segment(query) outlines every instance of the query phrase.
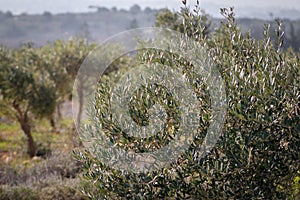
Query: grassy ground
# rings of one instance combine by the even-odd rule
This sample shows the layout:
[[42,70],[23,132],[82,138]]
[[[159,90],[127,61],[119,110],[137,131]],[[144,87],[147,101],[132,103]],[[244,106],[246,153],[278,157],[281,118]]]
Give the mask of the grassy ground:
[[[76,200],[87,199],[81,192],[81,189],[84,185],[80,178],[81,172],[81,165],[72,157],[72,151],[74,147],[74,133],[72,129],[73,122],[70,118],[69,120],[63,120],[58,124],[56,133],[51,131],[52,128],[47,120],[37,121],[33,129],[33,137],[40,148],[45,148],[51,150],[51,155],[46,158],[37,157],[32,159],[26,154],[26,138],[24,134],[20,129],[19,124],[15,122],[0,122],[0,200],[30,200],[35,199],[50,200],[54,199],[57,200],[72,199]],[[299,183],[300,179],[298,176],[294,181],[293,185],[294,197],[298,197],[299,191]],[[293,197],[288,199],[294,199]]]
[[4,122],[0,122],[0,199],[85,199],[80,191],[82,184],[79,178],[80,172],[80,165],[72,156],[72,150],[74,147],[74,134],[72,128],[72,119],[68,120],[62,120],[57,126],[57,131],[53,132],[48,121],[46,120],[35,122],[32,132],[34,138],[37,144],[40,149],[46,149],[51,153],[46,158],[38,157],[30,158],[26,153],[26,138],[23,132],[21,131],[18,123],[12,121]]

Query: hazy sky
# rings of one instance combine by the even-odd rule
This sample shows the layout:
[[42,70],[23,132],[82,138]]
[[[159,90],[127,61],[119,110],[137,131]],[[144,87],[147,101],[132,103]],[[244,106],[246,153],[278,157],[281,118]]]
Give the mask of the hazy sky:
[[[37,13],[42,13],[45,11],[49,11],[53,13],[74,12],[84,12],[89,11],[88,6],[91,5],[95,5],[107,7],[111,8],[111,7],[115,6],[118,8],[128,8],[134,4],[139,4],[143,8],[147,6],[154,8],[162,8],[166,7],[177,10],[181,7],[181,0],[0,0],[0,10],[5,11],[10,11],[15,14],[19,14],[25,12],[30,14]],[[258,8],[257,12],[263,11],[270,12],[282,9],[295,9],[300,11],[300,0],[200,0],[203,9],[209,13],[214,15],[218,15],[219,9],[221,7],[235,6],[237,13],[239,9],[244,10],[251,9]],[[187,0],[191,5],[195,4],[196,0]]]

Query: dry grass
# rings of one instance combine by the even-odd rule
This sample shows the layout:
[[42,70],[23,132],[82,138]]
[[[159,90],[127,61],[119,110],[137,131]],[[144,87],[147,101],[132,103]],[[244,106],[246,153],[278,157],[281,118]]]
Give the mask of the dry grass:
[[80,170],[80,164],[72,157],[73,141],[72,124],[72,120],[64,120],[59,123],[57,132],[52,132],[48,121],[38,121],[33,129],[33,136],[36,142],[41,147],[51,149],[51,154],[47,158],[35,157],[32,159],[27,156],[26,151],[26,138],[20,129],[18,124],[14,122],[0,122],[0,199],[77,199],[85,199],[80,191],[81,186],[81,182],[79,178]]

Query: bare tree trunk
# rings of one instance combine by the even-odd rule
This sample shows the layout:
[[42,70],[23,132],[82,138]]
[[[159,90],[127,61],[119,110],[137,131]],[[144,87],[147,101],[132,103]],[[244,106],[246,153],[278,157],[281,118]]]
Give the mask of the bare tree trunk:
[[56,123],[54,117],[54,115],[52,115],[50,119],[50,124],[52,128],[52,132],[55,132],[56,130]]
[[74,132],[75,133],[74,138],[74,145],[77,146],[81,146],[83,145],[79,138],[78,132],[80,128],[81,119],[83,110],[84,98],[84,90],[83,92],[84,86],[84,80],[81,78],[77,79],[79,80],[77,89],[78,97],[79,108],[78,110],[76,122],[75,127],[76,128]]
[[27,138],[27,152],[30,157],[34,157],[36,154],[37,148],[31,133],[31,127],[29,123],[28,114],[27,116],[27,112],[28,111],[22,112],[18,105],[14,101],[13,106],[14,108],[17,112],[17,117],[19,124],[20,122],[21,128],[25,134]]
[[61,106],[63,102],[59,101],[56,106],[56,110],[58,121],[56,120],[55,119],[55,114],[52,114],[52,115],[49,121],[50,121],[50,124],[52,128],[52,132],[56,132],[57,130],[57,122],[60,121],[62,118],[61,110]]
[[79,79],[79,83],[77,84],[79,84],[77,89],[78,97],[79,104],[79,108],[77,116],[76,123],[77,129],[80,128],[80,124],[83,110],[84,97],[83,96],[83,88],[84,84],[82,79]]
[[57,109],[58,119],[61,119],[62,118],[61,107],[61,105],[65,102],[59,102],[57,105]]
[[23,131],[27,137],[27,152],[30,157],[34,157],[36,154],[37,148],[31,133],[31,127],[30,127],[28,119],[27,114],[24,114],[24,117],[19,120],[19,121],[21,125],[21,127]]

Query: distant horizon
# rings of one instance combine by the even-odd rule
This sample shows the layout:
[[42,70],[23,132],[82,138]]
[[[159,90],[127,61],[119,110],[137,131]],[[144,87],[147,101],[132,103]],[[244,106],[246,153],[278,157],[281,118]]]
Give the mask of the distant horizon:
[[[174,11],[179,11],[182,6],[181,0],[163,0],[159,1],[155,0],[126,0],[122,1],[110,0],[75,0],[71,3],[66,0],[51,0],[47,1],[41,0],[0,0],[1,10],[4,13],[9,11],[15,15],[25,14],[42,14],[45,12],[49,12],[53,14],[74,13],[83,13],[95,11],[97,9],[89,9],[90,5],[109,8],[108,9],[115,7],[119,10],[124,9],[128,10],[132,5],[139,5],[143,10],[147,7],[154,9],[168,8]],[[278,0],[267,0],[263,1],[257,0],[248,1],[242,0],[237,1],[233,0],[200,0],[200,6],[205,12],[213,17],[221,17],[220,12],[219,13],[221,7],[228,7],[232,6],[235,7],[235,12],[238,17],[259,18],[266,19],[273,17],[281,17],[287,18],[300,19],[300,3],[297,3],[298,0],[287,0],[283,2]],[[188,1],[190,7],[192,8],[196,1]]]

